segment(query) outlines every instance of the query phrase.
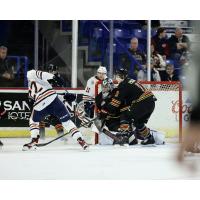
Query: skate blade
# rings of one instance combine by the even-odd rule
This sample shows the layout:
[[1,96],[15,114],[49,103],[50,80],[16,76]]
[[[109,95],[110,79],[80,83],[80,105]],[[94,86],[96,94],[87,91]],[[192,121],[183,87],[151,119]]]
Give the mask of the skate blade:
[[23,146],[22,151],[33,151],[37,150],[37,146],[33,145],[35,146],[33,146],[30,148],[26,146]]
[[85,150],[86,152],[89,151],[89,146],[84,147],[82,148],[84,152]]
[[151,144],[143,145],[141,144],[142,147],[157,147],[157,145],[155,144]]

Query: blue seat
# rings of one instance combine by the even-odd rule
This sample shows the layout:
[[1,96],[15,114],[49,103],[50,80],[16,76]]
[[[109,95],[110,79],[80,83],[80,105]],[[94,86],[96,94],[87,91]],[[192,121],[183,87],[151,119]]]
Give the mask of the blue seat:
[[131,38],[130,32],[126,29],[114,29],[114,37],[119,38]]
[[144,39],[145,38],[144,34],[145,35],[144,31],[141,29],[135,29],[131,30],[131,36],[134,37],[138,38],[139,39]]
[[97,38],[103,37],[103,29],[99,27],[95,27],[93,30],[93,35],[92,33],[93,38],[99,39]]

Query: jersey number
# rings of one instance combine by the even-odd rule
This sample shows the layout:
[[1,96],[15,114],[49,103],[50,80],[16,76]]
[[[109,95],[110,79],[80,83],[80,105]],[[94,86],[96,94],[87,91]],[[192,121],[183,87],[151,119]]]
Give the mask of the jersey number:
[[90,89],[88,86],[86,89],[87,94],[88,92],[89,94]]
[[38,88],[35,81],[32,81],[30,85],[29,96],[33,98],[34,100],[36,95],[36,94],[42,90],[43,88],[42,87]]

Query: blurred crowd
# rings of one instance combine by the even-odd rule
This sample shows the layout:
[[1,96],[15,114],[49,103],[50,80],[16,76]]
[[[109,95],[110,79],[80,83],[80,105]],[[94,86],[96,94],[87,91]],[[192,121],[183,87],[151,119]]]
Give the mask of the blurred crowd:
[[[166,32],[165,28],[159,27],[157,30],[156,35],[151,38],[151,81],[177,81],[181,80],[182,72],[185,66],[187,66],[189,61],[189,56],[191,52],[190,47],[190,41],[187,36],[183,34],[183,30],[180,28],[176,28],[175,33],[169,37]],[[147,80],[147,56],[144,52],[139,49],[139,45],[138,38],[135,37],[130,40],[130,48],[128,49],[129,53],[133,56],[137,63],[134,65],[133,70],[131,75],[139,81],[143,80],[143,81]],[[130,71],[130,62],[126,55],[123,59],[123,65],[126,69]]]
[[[175,33],[170,35],[166,33],[166,29],[161,27],[156,27],[156,33],[151,39],[151,81],[177,81],[182,80],[182,72],[185,66],[188,66],[189,56],[191,52],[190,47],[191,46],[189,38],[184,34],[182,28],[176,28]],[[133,37],[130,42],[130,47],[128,50],[129,54],[134,57],[135,62],[133,67],[131,69],[130,59],[125,55],[122,59],[122,67],[126,68],[129,72],[131,71],[130,75],[134,78],[140,81],[144,81],[147,80],[147,57],[146,53],[140,50],[139,45],[139,41],[137,37]],[[0,46],[0,87],[11,87],[19,85],[15,78],[16,78],[16,74],[14,71],[14,67],[7,56],[8,52],[8,48],[5,46]],[[24,86],[22,81],[22,86]]]

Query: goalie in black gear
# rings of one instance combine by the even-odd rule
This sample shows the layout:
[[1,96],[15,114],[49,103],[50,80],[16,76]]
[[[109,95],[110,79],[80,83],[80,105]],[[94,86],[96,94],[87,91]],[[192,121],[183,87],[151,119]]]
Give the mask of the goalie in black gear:
[[95,98],[95,103],[98,110],[97,109],[99,119],[103,121],[104,121],[105,125],[109,128],[110,131],[118,131],[118,127],[120,120],[120,115],[119,110],[115,110],[117,111],[111,115],[107,115],[106,110],[107,110],[107,106],[110,102],[112,98],[115,94],[117,90],[118,89],[114,88],[114,84],[113,84],[111,79],[106,78],[102,83],[102,92],[99,93]]

